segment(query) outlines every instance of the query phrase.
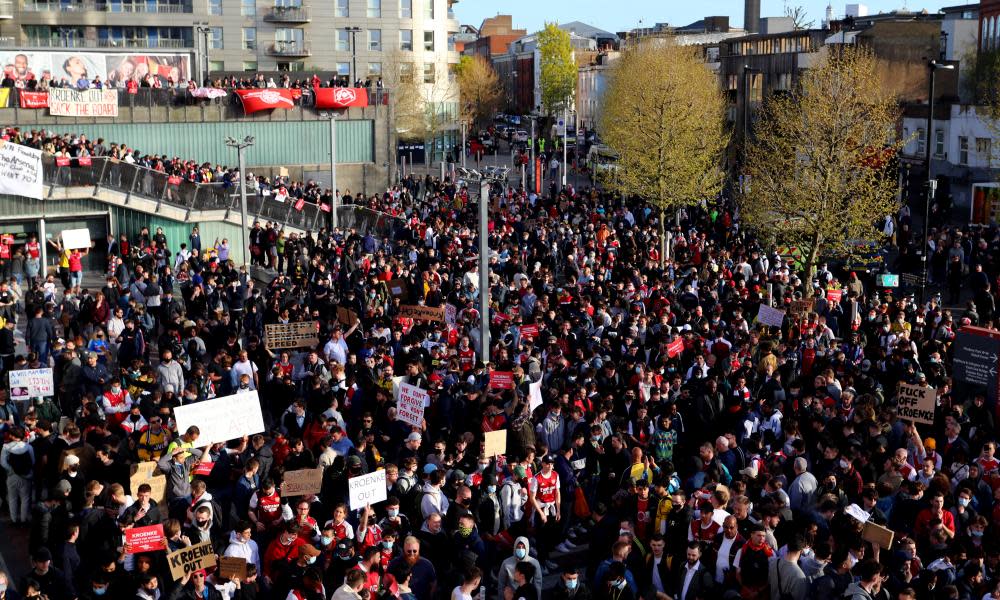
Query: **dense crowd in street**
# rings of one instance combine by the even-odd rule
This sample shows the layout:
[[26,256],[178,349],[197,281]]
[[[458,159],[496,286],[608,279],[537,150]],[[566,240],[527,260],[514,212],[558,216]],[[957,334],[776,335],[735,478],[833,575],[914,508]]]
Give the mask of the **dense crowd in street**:
[[[99,286],[82,287],[83,252],[33,238],[2,261],[0,352],[3,372],[52,366],[55,395],[25,399],[0,388],[4,528],[26,528],[28,548],[0,547],[9,564],[13,552],[31,556],[29,571],[0,573],[0,599],[229,599],[572,600],[805,600],[935,600],[1000,598],[1000,460],[996,456],[995,398],[955,392],[951,362],[955,332],[964,325],[993,326],[1000,233],[940,226],[934,232],[935,280],[974,300],[954,314],[933,295],[924,303],[832,264],[821,264],[814,280],[745,230],[726,196],[671,216],[664,242],[655,206],[595,190],[549,187],[542,196],[499,184],[492,187],[489,240],[477,238],[476,191],[431,178],[405,182],[358,202],[406,220],[394,238],[337,229],[287,235],[276,226],[255,224],[249,236],[251,261],[278,274],[264,285],[229,258],[229,245],[202,240],[196,227],[181,247],[169,247],[162,231],[115,231],[108,241],[107,275]],[[104,141],[8,129],[6,139],[68,156],[108,154],[198,181],[231,181],[239,172],[194,161],[150,155]],[[198,426],[177,430],[176,408],[247,392],[258,393],[265,429],[255,434],[205,446]],[[225,577],[218,565],[174,577],[166,554],[206,542],[218,556],[246,559],[245,574]],[[933,425],[911,423],[896,414],[900,382],[938,391]],[[266,325],[317,321],[319,344],[299,349],[269,349]],[[889,226],[896,242],[894,272],[913,272],[918,237],[906,208]],[[384,469],[387,500],[351,509],[348,479]],[[398,391],[404,383],[430,392],[420,427],[398,419]],[[284,494],[286,473],[322,468],[319,494]],[[126,540],[130,529],[162,524],[166,548],[137,552]],[[134,485],[133,468],[153,461],[165,480],[165,497],[156,499],[149,484]],[[488,241],[491,314],[479,315],[479,251]],[[448,320],[416,320],[400,309],[406,306],[454,307]],[[779,328],[755,320],[762,304],[788,309]],[[58,274],[39,272],[40,242],[61,258]],[[505,430],[505,452],[486,454],[485,433]],[[478,354],[483,315],[491,331],[490,357]],[[872,538],[862,520],[892,531],[892,543]],[[287,194],[324,195],[318,188],[284,182]],[[512,389],[491,386],[491,372],[512,373]],[[792,302],[810,299],[812,309],[796,316]],[[14,343],[22,329],[27,350]]]

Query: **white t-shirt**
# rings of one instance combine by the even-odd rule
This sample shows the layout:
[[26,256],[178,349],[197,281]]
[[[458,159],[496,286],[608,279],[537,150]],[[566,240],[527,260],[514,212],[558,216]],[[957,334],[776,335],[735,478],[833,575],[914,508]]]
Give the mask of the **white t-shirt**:
[[467,593],[463,592],[461,586],[456,586],[453,590],[451,594],[451,600],[472,600],[472,595]]

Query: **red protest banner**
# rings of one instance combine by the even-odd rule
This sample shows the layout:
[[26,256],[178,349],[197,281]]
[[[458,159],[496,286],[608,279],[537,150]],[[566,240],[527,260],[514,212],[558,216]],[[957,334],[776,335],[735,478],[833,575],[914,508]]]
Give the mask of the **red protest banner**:
[[527,325],[522,325],[520,328],[520,332],[523,337],[531,339],[536,339],[539,334],[539,330],[538,325],[531,324]]
[[315,97],[315,107],[318,109],[329,109],[355,107],[365,107],[369,105],[367,90],[363,88],[328,88],[314,87]]
[[683,339],[679,338],[669,344],[667,348],[669,358],[672,358],[679,356],[683,352],[684,348]]
[[249,114],[260,111],[279,108],[282,109],[291,109],[294,105],[294,100],[290,89],[282,88],[270,88],[268,89],[255,89],[235,90],[241,101],[244,109],[245,114]]
[[841,301],[843,293],[843,290],[827,290],[827,300],[832,303],[837,303],[838,305]]
[[509,371],[492,371],[490,374],[490,387],[493,389],[514,389],[513,373]]
[[181,176],[173,175],[169,177],[168,178],[168,184],[173,186],[177,186],[181,184],[182,180]]
[[210,475],[214,466],[214,462],[201,462],[196,465],[192,472],[193,475],[197,475],[208,476]]
[[134,527],[130,528],[125,531],[125,541],[129,549],[129,553],[133,554],[166,550],[167,547],[162,524],[141,527]]
[[19,90],[20,108],[25,109],[33,109],[48,108],[48,92],[35,92]]
[[302,198],[298,198],[300,199],[297,199],[293,206],[295,210],[300,211],[302,210],[305,204],[305,200]]

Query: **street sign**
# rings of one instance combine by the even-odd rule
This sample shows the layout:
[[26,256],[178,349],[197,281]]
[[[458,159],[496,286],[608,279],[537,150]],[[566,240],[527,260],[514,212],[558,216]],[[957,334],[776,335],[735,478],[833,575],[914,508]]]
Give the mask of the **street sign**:
[[990,404],[997,410],[997,392],[1000,381],[998,365],[1000,361],[1000,333],[979,327],[966,326],[956,334],[953,364],[954,371],[953,375],[956,382],[956,397],[977,393],[985,393]]

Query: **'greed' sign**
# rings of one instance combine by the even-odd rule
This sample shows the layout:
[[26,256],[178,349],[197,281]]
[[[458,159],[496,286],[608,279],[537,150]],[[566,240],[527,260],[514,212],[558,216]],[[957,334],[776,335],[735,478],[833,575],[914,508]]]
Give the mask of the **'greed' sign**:
[[936,390],[932,388],[906,384],[900,384],[898,396],[898,416],[905,419],[909,419],[916,423],[934,424],[936,400]]

